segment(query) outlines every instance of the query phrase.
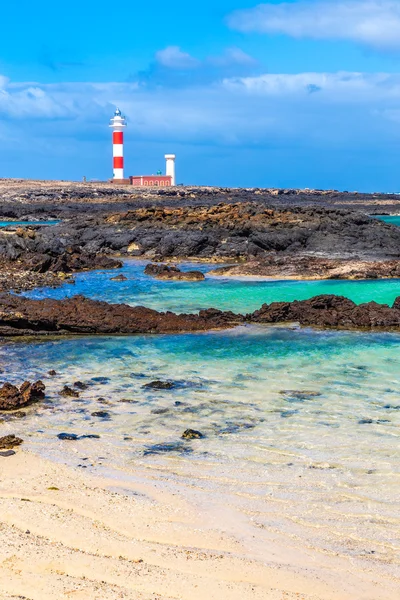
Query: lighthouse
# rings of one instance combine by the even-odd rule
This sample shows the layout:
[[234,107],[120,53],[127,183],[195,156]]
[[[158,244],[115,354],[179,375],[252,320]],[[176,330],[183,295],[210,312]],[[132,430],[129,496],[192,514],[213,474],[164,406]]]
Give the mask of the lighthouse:
[[110,121],[110,127],[113,133],[113,180],[116,182],[124,180],[124,169],[123,146],[123,130],[127,125],[125,117],[121,113],[121,111],[117,108],[113,117]]
[[171,179],[171,185],[174,186],[176,185],[175,168],[175,162],[176,156],[173,154],[167,154],[165,155],[166,163],[166,176],[170,177]]

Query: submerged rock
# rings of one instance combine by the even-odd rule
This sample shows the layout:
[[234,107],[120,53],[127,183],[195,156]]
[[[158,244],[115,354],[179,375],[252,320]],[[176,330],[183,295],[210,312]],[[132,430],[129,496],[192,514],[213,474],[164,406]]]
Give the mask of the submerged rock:
[[5,411],[18,409],[39,401],[45,398],[45,386],[41,380],[36,381],[38,382],[32,383],[28,381],[24,382],[19,388],[9,383],[5,383],[0,389],[0,410],[5,410]]
[[285,396],[287,400],[292,401],[302,401],[323,395],[319,392],[314,391],[292,390],[283,390],[278,393]]
[[171,381],[166,381],[156,380],[143,385],[142,387],[146,389],[168,390],[172,389],[176,387],[175,383]]
[[160,454],[172,452],[176,452],[180,454],[184,454],[191,453],[193,450],[181,442],[173,442],[171,443],[166,443],[154,444],[146,447],[143,453],[145,457],[146,456],[154,454]]
[[189,429],[188,429],[181,435],[182,439],[190,439],[188,440],[195,439],[203,439],[205,436],[200,432],[195,430]]
[[110,418],[110,413],[106,412],[108,411],[103,411],[99,410],[101,411],[93,411],[95,412],[91,413],[91,416],[106,419]]
[[75,383],[74,381],[74,387],[75,387],[80,390],[86,390],[88,387],[88,385],[80,381],[76,381]]
[[23,443],[22,439],[17,437],[13,434],[2,437],[0,437],[0,449],[4,449],[6,450],[11,449]]
[[57,435],[58,439],[63,440],[71,441],[75,441],[79,439],[77,435],[76,434],[68,433],[61,433]]

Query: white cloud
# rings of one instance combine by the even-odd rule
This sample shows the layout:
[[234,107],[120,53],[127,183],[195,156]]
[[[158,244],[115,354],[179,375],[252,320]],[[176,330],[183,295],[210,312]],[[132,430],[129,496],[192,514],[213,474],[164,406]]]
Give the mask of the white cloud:
[[196,68],[200,62],[188,53],[184,52],[177,46],[170,46],[166,48],[157,52],[156,55],[156,61],[161,65],[168,68],[175,69],[189,69]]
[[400,0],[301,0],[297,3],[261,4],[251,9],[239,10],[232,13],[228,18],[228,24],[234,29],[245,32],[254,32],[274,34],[284,34],[297,38],[328,39],[337,39],[350,40],[382,49],[400,49]]
[[33,139],[57,139],[57,148],[62,151],[64,140],[70,140],[70,148],[74,147],[73,140],[108,140],[108,119],[118,104],[128,118],[128,140],[176,144],[210,144],[214,146],[228,146],[234,144],[256,146],[272,142],[278,146],[290,142],[302,144],[319,143],[327,145],[331,142],[360,144],[400,138],[400,74],[377,73],[373,74],[341,72],[334,73],[266,74],[255,77],[230,77],[210,85],[156,88],[136,83],[62,83],[56,84],[8,83],[0,95],[0,116],[4,125],[10,128],[14,140],[22,139],[24,144],[31,145]]
[[253,57],[249,55],[239,48],[235,47],[230,47],[232,48],[227,48],[223,54],[219,56],[214,56],[208,57],[207,62],[215,66],[219,67],[242,66],[253,66],[257,64],[257,61]]

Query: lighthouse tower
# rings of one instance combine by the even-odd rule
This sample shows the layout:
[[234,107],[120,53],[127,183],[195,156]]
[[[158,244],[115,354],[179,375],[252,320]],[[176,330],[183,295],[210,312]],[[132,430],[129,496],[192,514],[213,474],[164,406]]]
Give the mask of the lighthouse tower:
[[124,116],[122,116],[121,111],[117,108],[113,117],[110,121],[110,126],[113,132],[113,178],[114,182],[120,181],[124,179],[124,169],[123,146],[123,131],[127,124]]

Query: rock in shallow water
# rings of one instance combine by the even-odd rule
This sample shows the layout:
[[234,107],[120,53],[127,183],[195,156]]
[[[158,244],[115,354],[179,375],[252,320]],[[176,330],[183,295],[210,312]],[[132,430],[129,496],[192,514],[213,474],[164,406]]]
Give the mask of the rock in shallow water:
[[190,439],[188,440],[197,439],[203,439],[205,436],[200,432],[195,430],[189,429],[188,429],[181,435],[182,439]]
[[192,271],[182,272],[178,267],[174,266],[170,266],[163,264],[148,264],[145,269],[145,274],[155,277],[156,279],[169,280],[194,281],[202,281],[206,278],[203,273],[199,271]]
[[103,411],[99,410],[101,411],[96,411],[92,413],[91,412],[91,416],[96,417],[107,419],[111,418],[110,417],[110,413],[106,411]]
[[110,280],[112,281],[123,282],[128,280],[129,279],[125,276],[121,274],[111,278]]
[[59,395],[65,397],[70,397],[79,398],[79,392],[76,391],[69,387],[70,386],[65,385],[63,389],[59,392]]
[[145,457],[146,456],[150,455],[167,453],[171,452],[175,452],[179,454],[187,454],[192,452],[191,448],[181,442],[173,442],[171,443],[166,443],[154,444],[146,447],[143,453]]
[[17,437],[13,434],[2,437],[0,437],[0,449],[7,449],[5,450],[11,449],[23,443],[22,439]]
[[26,381],[21,385],[19,389],[15,386],[9,383],[5,383],[0,389],[0,409],[5,411],[9,410],[13,410],[30,405],[31,404],[45,398],[45,386],[41,380],[36,381],[38,382],[32,383]]
[[61,433],[57,435],[58,439],[63,440],[73,441],[78,440],[78,436],[76,434],[68,433]]
[[171,381],[166,381],[156,380],[141,386],[146,389],[151,389],[168,390],[172,389],[177,386],[176,385],[175,383]]

